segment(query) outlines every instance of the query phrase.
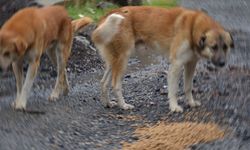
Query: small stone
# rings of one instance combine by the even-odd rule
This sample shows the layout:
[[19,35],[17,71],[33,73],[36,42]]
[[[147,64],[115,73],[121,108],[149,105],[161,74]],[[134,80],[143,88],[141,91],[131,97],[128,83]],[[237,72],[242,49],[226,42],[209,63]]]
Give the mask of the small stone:
[[61,134],[64,134],[64,131],[61,130],[57,131]]
[[168,89],[163,87],[163,88],[160,89],[160,94],[163,95],[167,95],[168,93]]
[[155,105],[155,103],[154,102],[150,102],[150,105]]

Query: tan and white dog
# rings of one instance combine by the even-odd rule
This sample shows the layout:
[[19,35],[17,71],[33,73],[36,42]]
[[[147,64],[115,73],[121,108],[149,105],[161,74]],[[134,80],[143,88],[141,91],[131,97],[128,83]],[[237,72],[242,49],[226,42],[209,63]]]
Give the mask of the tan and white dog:
[[137,6],[132,7],[124,7],[112,11],[101,20],[98,26],[92,35],[92,38],[106,64],[106,70],[101,81],[101,100],[104,105],[111,107],[116,104],[109,99],[107,85],[112,77],[112,87],[115,95],[118,101],[118,106],[123,109],[131,109],[135,106],[125,103],[122,93],[122,88],[121,79],[126,68],[129,57],[134,48],[137,43],[143,43],[155,50],[160,52],[163,56],[167,57],[171,64],[168,74],[168,94],[170,110],[174,112],[182,112],[183,108],[178,105],[176,94],[178,90],[178,80],[183,66],[184,70],[185,94],[188,100],[188,104],[192,107],[198,106],[202,103],[193,99],[192,92],[192,81],[196,65],[200,58],[206,58],[212,61],[215,66],[222,67],[225,65],[228,53],[233,46],[233,40],[229,32],[225,31],[224,28],[205,13],[197,10],[191,10],[180,7],[169,9],[155,7]]
[[[68,84],[67,75],[65,70],[69,56],[70,56],[73,33],[73,31],[70,18],[64,8],[60,6],[48,6],[50,7],[36,8],[34,7],[22,9],[12,16],[2,27],[0,31],[0,64],[3,69],[6,69],[11,63],[16,79],[16,84],[17,92],[16,99],[13,104],[14,109],[25,109],[28,96],[32,87],[34,79],[35,79],[40,62],[41,55],[46,51],[51,60],[54,65],[57,65],[57,77],[55,86],[49,99],[54,100],[58,99],[60,94],[68,94]],[[29,65],[25,81],[23,81],[23,61],[27,61]]]

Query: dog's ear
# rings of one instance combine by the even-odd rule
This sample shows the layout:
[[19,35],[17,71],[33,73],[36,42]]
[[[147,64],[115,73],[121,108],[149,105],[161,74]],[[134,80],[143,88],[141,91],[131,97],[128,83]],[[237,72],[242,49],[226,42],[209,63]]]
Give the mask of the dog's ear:
[[14,41],[13,40],[17,53],[22,54],[23,54],[28,47],[28,44],[25,42],[20,38],[15,38]]
[[0,34],[0,45],[2,45],[2,36]]
[[231,33],[227,31],[225,31],[225,36],[224,34],[226,42],[230,48],[234,48],[234,41],[233,37]]
[[203,34],[199,39],[198,45],[199,49],[204,49],[205,48],[206,36]]
[[233,48],[234,48],[234,40],[231,33],[229,31],[228,33],[229,35],[231,40],[230,47]]
[[204,8],[200,8],[197,10],[204,12],[202,13],[208,14],[208,11]]

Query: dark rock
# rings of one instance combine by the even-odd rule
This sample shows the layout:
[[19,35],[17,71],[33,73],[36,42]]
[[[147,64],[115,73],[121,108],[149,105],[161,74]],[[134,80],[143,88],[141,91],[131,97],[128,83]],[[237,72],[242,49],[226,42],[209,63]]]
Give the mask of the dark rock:
[[0,15],[1,13],[0,22],[0,28],[4,23],[4,22],[8,20],[11,16],[19,10],[26,7],[36,6],[38,7],[42,7],[42,5],[38,3],[34,0],[1,0],[0,3]]
[[106,1],[102,2],[103,1],[99,2],[96,6],[96,7],[101,9],[105,9],[109,8],[114,7],[114,4],[109,2],[104,2]]

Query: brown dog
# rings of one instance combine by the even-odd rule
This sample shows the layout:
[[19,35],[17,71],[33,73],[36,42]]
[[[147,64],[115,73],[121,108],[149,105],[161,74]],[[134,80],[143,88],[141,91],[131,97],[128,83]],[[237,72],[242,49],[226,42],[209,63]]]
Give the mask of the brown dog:
[[[30,91],[37,73],[40,62],[41,55],[46,51],[51,60],[54,65],[57,65],[57,70],[58,74],[55,86],[50,96],[50,100],[54,100],[58,99],[60,94],[68,94],[68,83],[67,76],[65,68],[71,51],[72,37],[72,29],[71,20],[66,11],[63,7],[59,6],[49,6],[51,7],[38,8],[32,7],[23,9],[19,11],[10,18],[2,27],[0,31],[0,64],[3,69],[7,69],[7,68],[11,63],[12,65],[16,80],[17,93],[15,102],[13,104],[14,109],[25,109],[28,95]],[[28,61],[29,65],[25,81],[23,83],[23,61]]]
[[185,92],[189,105],[193,107],[200,105],[200,102],[193,99],[192,92],[192,80],[197,62],[201,58],[206,58],[212,61],[215,66],[223,67],[225,65],[227,56],[230,50],[233,46],[233,41],[231,35],[220,25],[205,13],[201,11],[191,10],[179,7],[170,9],[151,7],[140,6],[136,7],[125,7],[114,10],[111,12],[101,20],[97,28],[93,33],[92,38],[106,64],[106,70],[101,81],[101,101],[106,106],[112,107],[115,103],[110,101],[108,95],[107,85],[112,76],[112,87],[120,108],[125,109],[133,109],[132,105],[125,103],[122,93],[122,88],[121,79],[126,68],[128,59],[136,44],[142,42],[153,49],[162,53],[163,56],[166,56],[171,63],[170,69],[168,73],[168,94],[170,110],[174,112],[181,112],[183,111],[182,107],[178,105],[176,94],[178,90],[178,80],[182,68],[184,65]]

